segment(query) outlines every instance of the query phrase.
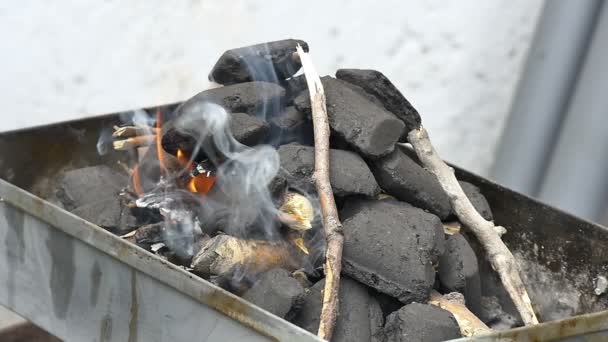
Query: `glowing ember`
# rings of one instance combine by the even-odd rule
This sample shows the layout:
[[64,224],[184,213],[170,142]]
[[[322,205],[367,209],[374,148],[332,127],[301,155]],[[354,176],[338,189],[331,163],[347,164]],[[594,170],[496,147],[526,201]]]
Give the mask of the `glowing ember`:
[[192,192],[205,194],[209,192],[213,186],[217,178],[213,175],[207,176],[205,174],[201,174],[196,176],[191,179],[188,185],[188,189]]
[[[215,175],[205,174],[204,173],[193,176],[191,180],[188,183],[186,187],[190,192],[204,194],[208,193],[211,189],[215,183],[216,179]],[[185,154],[182,150],[178,149],[176,155],[178,161],[188,172],[192,173],[194,167],[192,161]]]

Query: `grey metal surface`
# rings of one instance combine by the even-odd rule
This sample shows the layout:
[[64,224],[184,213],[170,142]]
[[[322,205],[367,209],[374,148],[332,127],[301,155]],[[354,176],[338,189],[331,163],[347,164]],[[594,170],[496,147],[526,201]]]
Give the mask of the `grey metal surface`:
[[317,337],[252,305],[245,301],[99,228],[0,179],[0,241],[4,241],[3,254],[0,258],[0,302],[50,332],[67,341],[260,341],[266,340],[297,341],[318,341]]
[[492,172],[492,176],[500,182],[516,190],[535,196],[539,189],[543,174],[550,157],[578,72],[593,30],[596,16],[601,4],[601,0],[584,1],[554,0],[545,2],[544,7],[518,88],[498,149]]
[[608,178],[606,172],[608,168],[608,137],[605,130],[608,126],[608,69],[605,64],[608,59],[608,5],[604,4],[599,15],[597,25],[573,96],[551,160],[539,194],[540,199],[572,212],[581,217],[597,221],[605,209],[608,196]]
[[452,340],[454,342],[538,342],[542,341],[563,342],[593,342],[608,341],[608,310],[603,312],[585,315],[558,321],[544,323],[534,326],[530,326],[499,332],[477,337]]

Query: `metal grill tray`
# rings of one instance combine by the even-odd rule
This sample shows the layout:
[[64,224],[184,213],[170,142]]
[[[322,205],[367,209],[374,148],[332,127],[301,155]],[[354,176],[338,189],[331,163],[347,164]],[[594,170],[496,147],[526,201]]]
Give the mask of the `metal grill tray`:
[[[47,198],[54,186],[52,180],[64,170],[100,164],[113,165],[127,154],[98,155],[96,144],[101,131],[121,122],[124,112],[86,119],[0,134],[0,241],[4,242],[4,250],[0,255],[0,303],[55,335],[67,341],[246,341],[269,340],[292,341],[320,341],[316,336],[239,298],[180,268],[42,199]],[[594,294],[596,276],[608,275],[608,255],[605,251],[608,232],[606,228],[572,216],[461,169],[456,168],[458,178],[476,184],[491,204],[496,223],[509,229],[504,241],[520,262],[528,278],[528,289],[541,319],[545,321],[569,316],[582,315],[563,321],[510,330],[477,339],[485,341],[533,341],[580,336],[597,336],[608,326],[608,296]],[[481,263],[483,289],[489,295],[497,295],[508,310],[512,308],[489,265]],[[176,105],[165,105],[162,110],[170,110]]]

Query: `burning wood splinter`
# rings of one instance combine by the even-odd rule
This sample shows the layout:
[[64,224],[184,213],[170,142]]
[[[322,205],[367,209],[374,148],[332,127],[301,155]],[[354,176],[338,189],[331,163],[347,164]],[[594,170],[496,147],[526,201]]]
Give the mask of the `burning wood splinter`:
[[451,313],[457,321],[463,336],[468,337],[489,333],[493,331],[467,308],[464,301],[464,296],[458,292],[454,292],[446,295],[442,295],[434,290],[431,293],[430,299],[428,303],[439,307]]
[[323,225],[327,244],[325,267],[325,283],[323,295],[323,302],[318,333],[319,337],[326,340],[331,340],[338,313],[338,300],[339,284],[342,261],[342,254],[344,238],[333,194],[329,172],[329,145],[330,129],[323,86],[309,55],[298,45],[296,49],[301,61],[310,95],[312,118],[314,131],[315,167],[313,177],[320,202]]
[[257,240],[246,240],[226,235],[219,235],[206,242],[198,253],[193,257],[191,266],[193,272],[204,277],[217,276],[229,276],[236,270],[246,270],[248,274],[257,274],[275,268],[282,268],[290,271],[294,271],[299,268],[306,256],[297,249],[294,249],[292,245],[285,241],[276,241],[276,242]]
[[305,231],[312,228],[312,222],[314,218],[314,209],[311,203],[306,196],[295,192],[288,192],[283,203],[279,209],[278,217],[281,222],[290,228],[297,231]]
[[288,192],[285,197],[285,199],[278,212],[277,217],[279,221],[291,229],[287,236],[298,248],[308,255],[309,251],[303,239],[303,233],[312,228],[312,222],[314,219],[314,209],[309,199],[304,195],[294,192]]
[[124,126],[120,127],[118,126],[114,126],[114,131],[111,137],[118,138],[129,138],[138,136],[153,135],[157,133],[157,128],[150,127],[146,126]]
[[154,145],[156,141],[156,135],[144,135],[142,136],[137,136],[129,138],[122,140],[118,140],[113,142],[113,146],[114,150],[127,150],[136,148],[144,146]]

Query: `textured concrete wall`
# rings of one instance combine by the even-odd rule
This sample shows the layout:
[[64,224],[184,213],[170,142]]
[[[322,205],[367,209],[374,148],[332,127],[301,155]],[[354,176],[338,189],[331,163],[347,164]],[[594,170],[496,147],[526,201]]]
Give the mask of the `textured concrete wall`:
[[217,57],[226,49],[259,42],[290,37],[305,39],[310,43],[314,60],[320,72],[333,73],[339,67],[379,68],[392,79],[424,115],[424,122],[445,158],[484,174],[492,160],[493,150],[509,105],[540,7],[542,0],[482,1],[309,1],[304,3],[288,1],[148,1],[67,2],[4,1],[0,6],[0,35],[3,46],[0,67],[3,118],[0,130],[5,130],[184,99],[205,88],[207,74]]

